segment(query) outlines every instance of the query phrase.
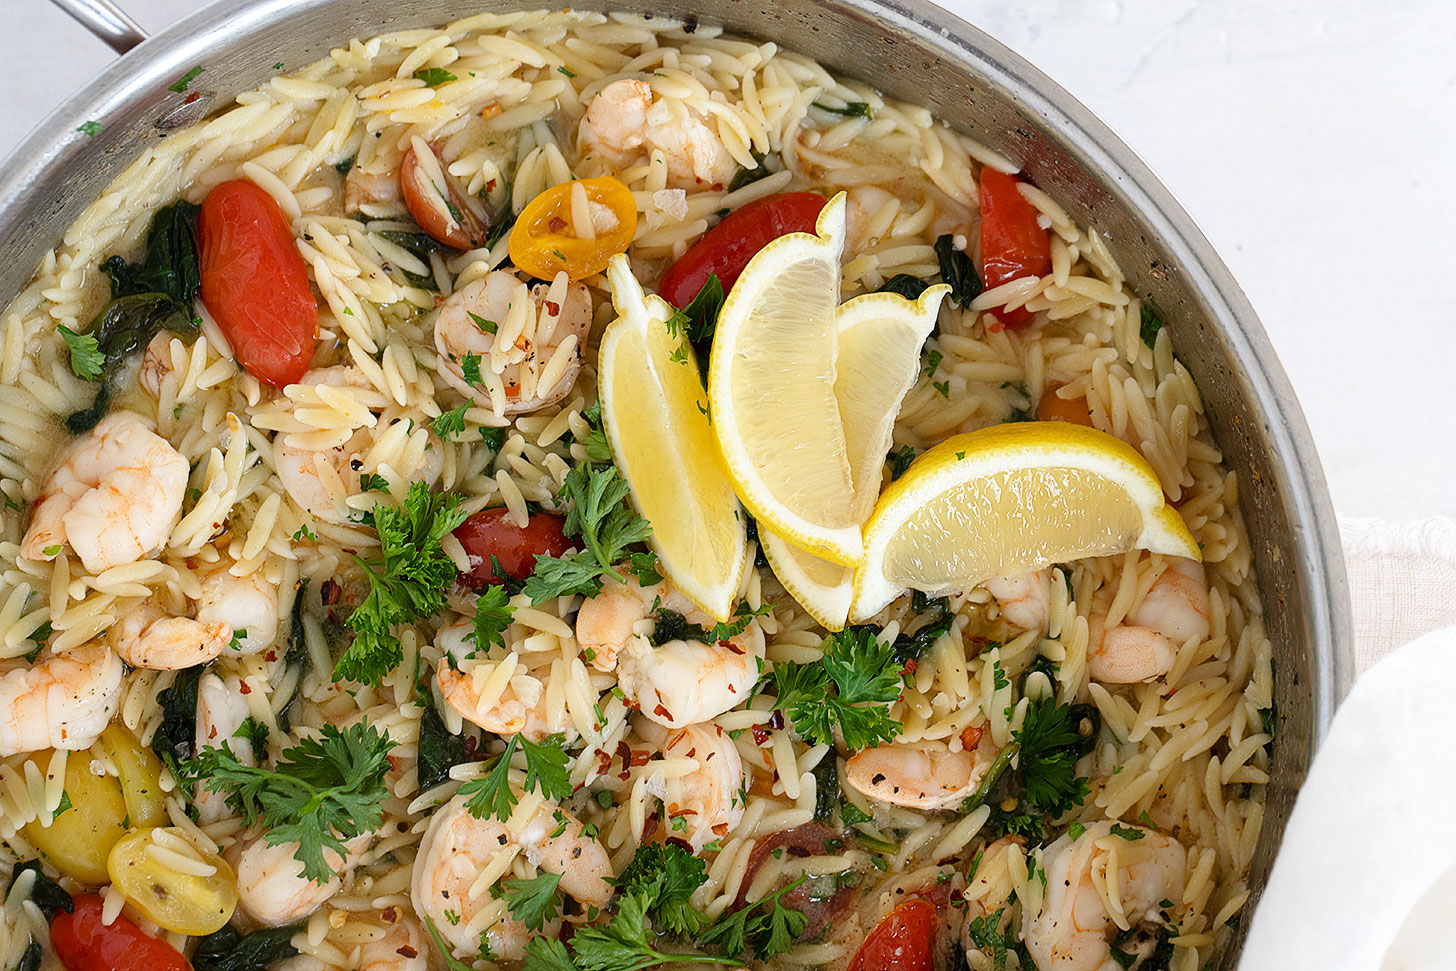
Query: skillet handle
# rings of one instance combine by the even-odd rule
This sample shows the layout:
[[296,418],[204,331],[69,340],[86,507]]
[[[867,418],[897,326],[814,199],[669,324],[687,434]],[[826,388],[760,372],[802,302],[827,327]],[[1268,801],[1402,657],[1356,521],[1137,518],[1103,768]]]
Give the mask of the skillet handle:
[[51,0],[54,4],[72,17],[119,54],[125,53],[146,39],[146,32],[111,0]]

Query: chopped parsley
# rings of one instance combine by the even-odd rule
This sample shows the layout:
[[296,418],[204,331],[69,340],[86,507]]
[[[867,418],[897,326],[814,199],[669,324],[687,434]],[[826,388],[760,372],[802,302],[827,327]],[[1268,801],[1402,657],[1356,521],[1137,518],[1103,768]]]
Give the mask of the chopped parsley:
[[303,865],[303,877],[321,885],[334,876],[338,866],[325,858],[325,849],[343,857],[349,853],[344,841],[376,829],[382,823],[382,803],[389,793],[385,784],[389,752],[394,745],[387,735],[362,720],[346,729],[324,724],[318,737],[307,737],[284,752],[272,770],[243,765],[229,747],[209,747],[197,758],[184,763],[181,770],[194,783],[227,796],[228,802],[243,818],[248,827],[262,825],[267,846],[298,842],[294,855]]
[[891,481],[895,481],[906,472],[917,456],[915,449],[907,444],[889,452],[886,457],[890,467]]
[[932,385],[937,392],[944,398],[949,399],[949,392],[950,382],[948,381],[937,382],[933,382]]
[[847,102],[843,107],[837,107],[818,102],[814,102],[811,106],[819,110],[849,118],[864,118],[868,120],[873,119],[873,110],[867,102]]
[[[1028,705],[1021,729],[1013,730],[1011,742],[1002,749],[984,776],[975,793],[966,799],[962,809],[967,812],[986,802],[1014,759],[1017,765],[1011,781],[1013,791],[1024,794],[1026,812],[1004,814],[997,819],[1003,831],[1019,833],[1040,841],[1047,821],[1055,819],[1082,805],[1090,791],[1087,778],[1075,775],[1076,761],[1093,746],[1100,724],[1095,707],[1088,705],[1057,705],[1054,698],[1048,697]],[[1086,722],[1090,729],[1084,733],[1079,729]]]
[[442,438],[451,439],[465,430],[465,414],[471,403],[467,402],[454,409],[445,412],[433,420],[431,426],[433,431]]
[[86,135],[88,138],[92,138],[101,133],[103,126],[99,123],[93,120],[89,120],[79,125],[75,130]]
[[446,607],[445,591],[459,572],[440,544],[442,539],[465,519],[458,497],[432,493],[423,481],[412,483],[401,507],[382,502],[364,516],[364,522],[373,526],[380,539],[380,560],[369,562],[355,555],[369,582],[369,593],[347,620],[356,637],[335,665],[333,680],[351,680],[375,685],[403,659],[403,649],[393,630],[398,625],[435,615]]
[[1143,839],[1146,835],[1144,831],[1136,828],[1123,826],[1114,821],[1109,831],[1111,835],[1117,836],[1127,841],[1135,841]]
[[789,715],[798,734],[811,744],[834,743],[836,726],[842,733],[845,745],[853,751],[893,740],[902,727],[889,715],[889,706],[898,699],[901,690],[900,667],[893,662],[893,647],[878,641],[872,628],[849,628],[824,639],[822,661],[810,664],[787,662],[775,665],[770,677],[777,695],[777,707]]
[[479,330],[486,334],[495,335],[498,330],[498,326],[497,322],[486,319],[472,312],[467,312]]
[[560,801],[568,797],[572,792],[567,766],[569,759],[561,736],[550,736],[538,744],[518,734],[511,737],[504,751],[486,761],[488,768],[484,776],[467,782],[458,791],[459,795],[467,796],[466,809],[477,818],[484,819],[492,816],[503,821],[509,818],[519,798],[508,780],[512,758],[517,750],[523,751],[526,762],[524,790],[536,789],[547,799]]
[[199,64],[190,70],[175,82],[169,86],[168,90],[179,93],[185,92],[193,81],[203,72],[204,68]]
[[384,476],[374,473],[365,473],[360,476],[359,488],[361,492],[372,492],[389,493],[389,483]]
[[576,72],[570,70],[564,66],[558,66],[556,70],[563,75],[569,78],[573,78],[577,77]]
[[1164,327],[1164,321],[1161,313],[1150,297],[1141,305],[1140,320],[1140,336],[1143,343],[1150,349],[1155,348],[1158,332]]
[[614,566],[627,559],[635,569],[655,571],[655,557],[649,553],[629,553],[629,547],[646,541],[651,534],[651,525],[634,511],[628,499],[630,488],[613,466],[599,468],[583,465],[571,469],[566,476],[560,496],[572,503],[563,528],[566,535],[580,538],[584,549],[561,558],[539,554],[533,575],[526,580],[523,590],[535,605],[567,593],[594,596],[602,590],[604,579],[619,579]]
[[699,932],[708,922],[708,918],[689,904],[692,894],[707,881],[706,865],[703,860],[680,846],[668,843],[641,845],[621,876],[612,882],[625,893],[643,894],[652,901],[648,909],[648,916],[667,932],[692,936]]
[[98,381],[102,375],[106,354],[100,350],[96,336],[90,333],[78,334],[62,324],[57,328],[69,350],[70,356],[70,366],[72,373],[86,381]]
[[467,352],[462,359],[461,363],[462,371],[462,376],[467,385],[471,387],[481,387],[483,383],[480,367],[483,359],[481,355],[474,352]]
[[926,378],[933,377],[937,371],[939,366],[945,356],[941,351],[932,349],[927,352],[926,361],[923,369],[923,373]]
[[303,523],[292,535],[292,540],[295,542],[305,541],[317,543],[318,537],[308,523]]
[[491,585],[481,592],[476,601],[476,611],[473,622],[473,632],[468,636],[474,641],[477,650],[485,649],[493,644],[504,646],[504,632],[513,621],[514,608],[509,604],[510,595],[502,585]]
[[413,77],[422,81],[428,86],[435,87],[457,80],[456,75],[442,68],[432,67],[420,69],[414,72]]
[[531,879],[514,878],[506,880],[502,885],[507,906],[512,916],[533,932],[540,932],[546,922],[555,918],[560,912],[561,900],[558,888],[562,878],[560,874],[543,871]]

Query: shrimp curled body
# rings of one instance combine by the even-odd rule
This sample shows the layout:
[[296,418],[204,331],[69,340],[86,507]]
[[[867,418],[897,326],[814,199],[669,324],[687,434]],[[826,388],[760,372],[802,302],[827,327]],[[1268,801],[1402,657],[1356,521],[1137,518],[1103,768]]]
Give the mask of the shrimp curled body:
[[123,674],[122,661],[104,642],[93,641],[62,654],[44,653],[33,665],[11,669],[0,677],[0,757],[51,748],[81,750],[92,745],[114,716]]
[[72,442],[35,507],[31,523],[21,543],[22,556],[37,560],[52,560],[67,543],[93,575],[160,552],[180,514],[189,473],[189,462],[133,412],[117,411],[107,416],[89,432]]

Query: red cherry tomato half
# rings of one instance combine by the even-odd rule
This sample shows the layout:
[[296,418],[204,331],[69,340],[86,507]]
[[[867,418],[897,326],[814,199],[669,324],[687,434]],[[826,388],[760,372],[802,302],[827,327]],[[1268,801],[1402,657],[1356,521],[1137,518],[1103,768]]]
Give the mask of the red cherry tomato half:
[[939,918],[935,905],[927,900],[916,897],[902,903],[881,920],[865,940],[849,965],[849,971],[933,971],[934,940],[939,924]]
[[514,579],[526,579],[534,571],[537,555],[563,556],[574,544],[563,535],[564,518],[550,513],[537,513],[530,516],[525,527],[517,526],[508,519],[508,509],[492,507],[468,517],[453,533],[468,555],[472,569],[462,577],[464,583],[474,589],[502,582],[501,578],[494,576],[491,556],[495,556],[502,570]]
[[[986,167],[981,173],[980,190],[980,247],[984,285],[988,289],[1028,276],[1043,276],[1051,272],[1051,262],[1049,233],[1038,225],[1038,213],[1017,188],[1020,183],[1015,177]],[[1030,321],[1033,315],[1023,307],[1008,311],[1004,309],[993,312],[1008,327],[1020,327]]]
[[728,214],[691,247],[665,273],[659,287],[659,294],[675,307],[683,308],[696,296],[711,274],[716,274],[725,292],[730,289],[752,257],[774,239],[795,232],[813,232],[820,212],[826,204],[825,196],[810,192],[797,192],[770,196],[748,204]]
[[126,917],[120,915],[109,925],[102,923],[103,901],[98,895],[79,895],[74,897],[74,913],[58,911],[50,923],[50,937],[56,955],[68,971],[191,971],[191,963],[166,941],[148,935]]
[[423,160],[412,146],[403,157],[400,170],[400,188],[403,201],[411,216],[424,232],[436,240],[455,249],[466,250],[484,245],[487,233],[485,228],[435,155]]
[[318,308],[310,288],[305,262],[297,249],[290,227],[278,204],[265,190],[244,179],[220,183],[205,198],[199,215],[201,299],[228,339],[240,366],[261,381],[278,388],[298,381],[310,366],[318,331]]

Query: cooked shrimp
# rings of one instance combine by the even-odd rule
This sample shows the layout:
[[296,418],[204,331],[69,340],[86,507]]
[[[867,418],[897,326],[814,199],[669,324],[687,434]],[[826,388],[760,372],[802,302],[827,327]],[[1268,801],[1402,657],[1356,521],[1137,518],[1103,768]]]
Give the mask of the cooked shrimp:
[[376,837],[371,831],[344,842],[349,855],[343,859],[334,850],[324,849],[324,859],[334,873],[327,882],[320,884],[303,877],[303,863],[294,856],[300,845],[295,841],[269,846],[261,835],[243,847],[235,867],[239,905],[248,916],[266,926],[280,926],[296,922],[314,912],[342,888],[342,875],[353,869]]
[[986,581],[985,587],[996,600],[1002,617],[1015,628],[1042,632],[1046,630],[1050,612],[1047,571],[1043,570],[1014,577],[996,578]]
[[189,474],[189,463],[164,439],[151,430],[140,416],[128,411],[117,411],[105,417],[89,432],[72,442],[35,506],[30,526],[22,540],[21,555],[34,560],[52,560],[65,543],[72,547],[88,571],[94,574],[156,554],[162,548],[179,516]]
[[686,828],[680,833],[675,828],[672,833],[687,839],[695,854],[712,840],[724,838],[742,819],[745,807],[739,795],[745,784],[743,763],[735,743],[718,725],[711,722],[689,726],[669,733],[662,752],[667,758],[689,758],[697,761],[697,768],[686,775],[667,781],[664,802],[668,817],[673,820],[684,819]]
[[237,634],[236,649],[230,654],[251,655],[264,650],[276,641],[279,629],[278,594],[258,571],[242,577],[233,576],[226,566],[209,571],[201,580],[202,591],[196,607],[196,620],[205,623],[221,623]]
[[[477,673],[461,672],[453,664],[441,662],[437,667],[436,678],[443,700],[466,719],[490,732],[507,736],[521,733],[536,743],[552,734],[571,734],[572,722],[564,704],[549,705],[544,681],[521,668],[517,669],[493,703],[483,705],[482,692],[494,667],[482,665]],[[476,646],[468,637],[473,634],[473,624],[461,624],[440,629],[436,644],[457,658],[464,658]]]
[[170,347],[174,335],[163,329],[155,335],[146,348],[138,376],[139,384],[154,398],[160,398],[162,384],[166,376],[172,369],[172,359]]
[[0,757],[51,748],[78,750],[91,746],[114,716],[124,668],[119,658],[103,641],[95,640],[59,655],[46,650],[32,665],[10,669],[0,677]]
[[232,640],[233,630],[228,624],[219,622],[204,622],[187,617],[171,616],[151,602],[144,602],[134,608],[106,631],[106,641],[131,666],[151,669],[172,670],[195,666],[216,659]]
[[[1136,840],[1111,835],[1112,821],[1090,824],[1076,840],[1065,834],[1045,849],[1042,860],[1046,875],[1046,891],[1041,910],[1023,924],[1022,937],[1040,971],[1115,971],[1120,966],[1111,954],[1111,943],[1118,933],[1159,919],[1160,901],[1180,898],[1186,877],[1186,851],[1178,841],[1155,830],[1131,827],[1144,835]],[[1096,888],[1102,883],[1116,885],[1121,914],[1109,914],[1105,896]]]
[[[511,271],[497,269],[449,296],[437,311],[434,326],[438,373],[447,383],[482,406],[493,409],[499,404],[503,415],[527,414],[562,400],[571,390],[579,372],[592,317],[591,299],[585,284],[568,282],[564,271],[550,284],[539,283],[529,288]],[[477,355],[481,382],[469,384],[463,375],[467,355]],[[501,332],[518,335],[509,346],[497,347],[497,339]],[[492,395],[502,395],[498,403]]]
[[[360,428],[344,444],[330,448],[308,449],[290,444],[282,434],[275,440],[273,452],[276,473],[287,494],[299,508],[321,521],[336,524],[348,523],[351,509],[335,503],[331,483],[336,480],[344,497],[360,492],[360,479],[363,474],[376,472],[378,465],[368,454],[385,427],[394,427],[392,421],[388,426],[377,428]],[[443,470],[442,450],[434,445],[434,436],[422,423],[409,432],[407,446],[399,451],[392,473],[409,482],[422,481],[432,485]],[[337,366],[306,372],[299,385],[323,385],[337,387],[371,387],[366,376],[352,366]]]
[[763,631],[756,621],[750,621],[742,634],[709,645],[696,640],[675,640],[654,646],[648,636],[654,628],[649,621],[654,607],[679,612],[688,623],[711,627],[714,620],[665,583],[644,588],[630,578],[604,590],[602,594],[585,602],[577,613],[577,642],[593,651],[592,663],[601,670],[616,668],[618,684],[628,700],[649,719],[672,729],[710,720],[742,702],[758,679],[765,648]]
[[640,79],[621,79],[606,85],[595,94],[578,128],[577,140],[583,163],[614,173],[647,160],[653,151],[660,151],[666,164],[668,185],[681,188],[704,186],[722,187],[731,180],[737,164],[715,131],[698,112],[677,99],[664,97],[654,101],[651,85]]
[[1180,646],[1193,639],[1204,640],[1210,631],[1209,598],[1204,567],[1195,560],[1169,557],[1167,566],[1154,582],[1142,600],[1133,606],[1122,624],[1106,627],[1107,612],[1117,592],[1114,584],[1098,590],[1088,619],[1088,667],[1092,678],[1101,682],[1117,684],[1153,681],[1171,670]]
[[[241,689],[241,683],[236,675],[228,675],[226,679],[209,671],[199,678],[197,688],[197,708],[195,724],[195,756],[208,748],[228,748],[244,766],[257,766],[257,757],[250,739],[239,732],[249,715],[249,709]],[[204,786],[198,786],[193,799],[202,823],[216,822],[231,814],[225,793],[216,792]]]
[[428,964],[429,946],[423,929],[414,916],[403,912],[397,907],[389,906],[380,915],[380,921],[386,925],[384,937],[363,945],[359,954],[358,971],[425,971]]
[[884,189],[877,186],[866,185],[851,188],[848,193],[846,209],[846,240],[851,251],[859,251],[870,248],[879,242],[879,237],[869,238],[868,234],[876,217],[884,207],[896,203],[896,197]]
[[[482,935],[497,959],[520,960],[532,934],[508,913],[504,902],[495,898],[488,887],[476,887],[487,866],[509,872],[500,854],[522,854],[539,869],[561,875],[560,889],[586,906],[602,908],[614,892],[606,880],[614,875],[605,848],[595,839],[586,835],[578,819],[547,801],[526,797],[535,807],[520,805],[510,821],[504,823],[494,818],[475,818],[466,807],[466,797],[458,795],[435,812],[421,842],[412,875],[411,896],[418,916],[432,921],[443,938],[460,957],[473,958],[480,950]],[[552,920],[539,934],[554,937],[560,920]]]
[[357,165],[350,168],[344,180],[344,199],[345,211],[349,213],[364,213],[375,217],[399,214],[403,212],[399,178],[396,161],[388,172],[369,172]]
[[910,745],[890,744],[860,751],[845,761],[845,776],[850,785],[866,796],[896,805],[927,810],[956,808],[973,791],[995,759],[997,753],[989,733],[982,733],[975,748],[955,751],[940,743]]

